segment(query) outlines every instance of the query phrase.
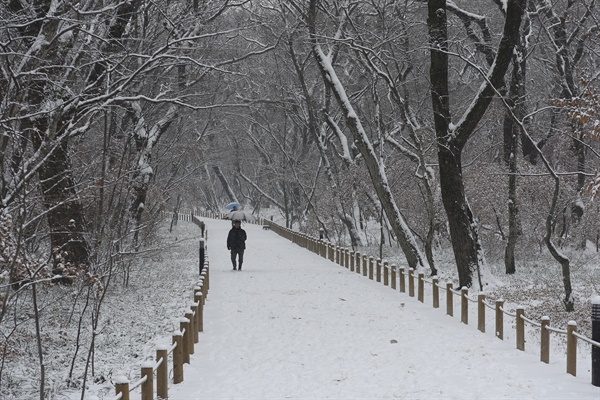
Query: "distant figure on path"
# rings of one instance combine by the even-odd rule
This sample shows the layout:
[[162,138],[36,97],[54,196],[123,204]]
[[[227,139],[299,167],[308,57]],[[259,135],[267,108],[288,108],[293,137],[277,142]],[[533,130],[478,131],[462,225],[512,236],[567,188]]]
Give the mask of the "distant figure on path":
[[236,257],[238,260],[237,269],[241,271],[243,262],[243,256],[245,248],[245,242],[247,238],[246,232],[241,227],[241,220],[234,220],[232,229],[229,232],[227,240],[227,248],[231,253],[231,259],[233,267],[233,270],[236,270]]

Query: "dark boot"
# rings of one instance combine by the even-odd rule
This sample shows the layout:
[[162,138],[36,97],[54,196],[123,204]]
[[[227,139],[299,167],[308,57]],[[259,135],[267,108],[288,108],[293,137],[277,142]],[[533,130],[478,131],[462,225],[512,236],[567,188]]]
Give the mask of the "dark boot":
[[238,270],[240,270],[241,272],[242,268],[242,264],[240,262]]

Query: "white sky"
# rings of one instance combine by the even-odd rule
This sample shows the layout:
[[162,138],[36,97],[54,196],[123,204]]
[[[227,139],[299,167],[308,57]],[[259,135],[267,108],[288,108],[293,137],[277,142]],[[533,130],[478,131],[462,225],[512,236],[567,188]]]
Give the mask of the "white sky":
[[425,303],[341,267],[291,243],[272,232],[262,230],[259,225],[243,224],[248,236],[244,267],[240,272],[232,270],[226,245],[226,237],[231,222],[206,219],[207,224],[211,279],[204,315],[204,330],[190,364],[184,367],[184,383],[170,386],[170,398],[175,400],[200,399],[463,399],[600,399],[600,388],[591,385],[589,347],[578,356],[578,377],[567,375],[564,353],[551,354],[550,365],[539,362],[539,348],[528,342],[525,353],[515,349],[513,321],[506,316],[504,342],[493,336],[493,313],[488,309],[486,334],[477,331],[475,317],[470,317],[470,326],[460,323],[459,306],[455,303],[455,317],[445,316],[445,297],[440,298],[441,309],[432,309],[430,285],[425,285]]

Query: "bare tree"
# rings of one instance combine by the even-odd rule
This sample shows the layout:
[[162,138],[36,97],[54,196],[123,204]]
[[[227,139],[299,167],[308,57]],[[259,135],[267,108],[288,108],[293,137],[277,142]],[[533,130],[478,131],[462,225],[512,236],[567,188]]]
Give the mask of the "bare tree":
[[453,249],[458,270],[460,286],[471,287],[473,283],[473,275],[479,276],[479,287],[483,289],[482,269],[486,268],[478,235],[477,223],[465,195],[462,166],[462,151],[485,113],[497,90],[504,85],[504,76],[510,64],[514,48],[519,39],[520,26],[524,8],[524,0],[508,0],[503,34],[491,68],[488,72],[484,73],[485,78],[475,98],[456,123],[452,124],[448,75],[449,59],[446,4],[446,0],[429,0],[428,5],[428,28],[429,26],[431,65],[430,70],[433,113],[438,144],[438,152],[442,198],[449,224]]
[[[318,6],[317,1],[311,0],[306,14],[306,18],[315,59],[323,77],[323,82],[332,92],[345,119],[347,129],[351,132],[355,144],[363,158],[371,177],[371,181],[404,253],[409,266],[413,268],[425,267],[426,261],[419,250],[415,240],[397,206],[388,184],[384,167],[377,156],[360,119],[347,95],[343,85],[333,67],[331,54],[326,54],[322,48],[316,28],[316,21],[318,13]],[[345,13],[351,11],[342,6],[343,12],[337,35],[342,33],[345,20]]]

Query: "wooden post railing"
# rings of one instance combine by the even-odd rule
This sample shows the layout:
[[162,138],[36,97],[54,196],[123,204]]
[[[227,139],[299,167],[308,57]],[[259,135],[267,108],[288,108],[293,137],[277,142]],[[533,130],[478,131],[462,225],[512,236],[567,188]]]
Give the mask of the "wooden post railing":
[[384,261],[383,264],[383,282],[384,286],[389,286],[389,272],[388,261]]
[[499,339],[503,340],[503,310],[504,300],[500,299],[498,299],[495,303],[495,331],[496,335]]
[[544,315],[541,320],[540,335],[541,333],[540,348],[540,361],[548,364],[550,359],[549,355],[550,347],[550,332],[548,328],[550,324],[550,318]]
[[478,330],[482,332],[483,333],[485,333],[485,302],[484,304],[485,298],[485,294],[483,293],[479,293],[478,296],[477,300],[478,306]]
[[157,393],[158,398],[163,399],[168,399],[168,349],[165,347],[158,347],[156,350],[156,361],[158,365],[156,371]]
[[522,351],[526,350],[525,349],[525,334],[524,330],[525,322],[523,318],[524,316],[524,311],[523,307],[519,306],[516,310],[516,348]]
[[433,301],[432,299],[433,304],[433,308],[439,308],[439,278],[435,275],[432,280],[432,293]]
[[461,322],[465,324],[466,325],[468,325],[468,290],[466,287],[462,287],[464,288],[461,288]]
[[446,285],[446,311],[447,315],[452,316],[453,316],[453,299],[452,282],[447,282]]

